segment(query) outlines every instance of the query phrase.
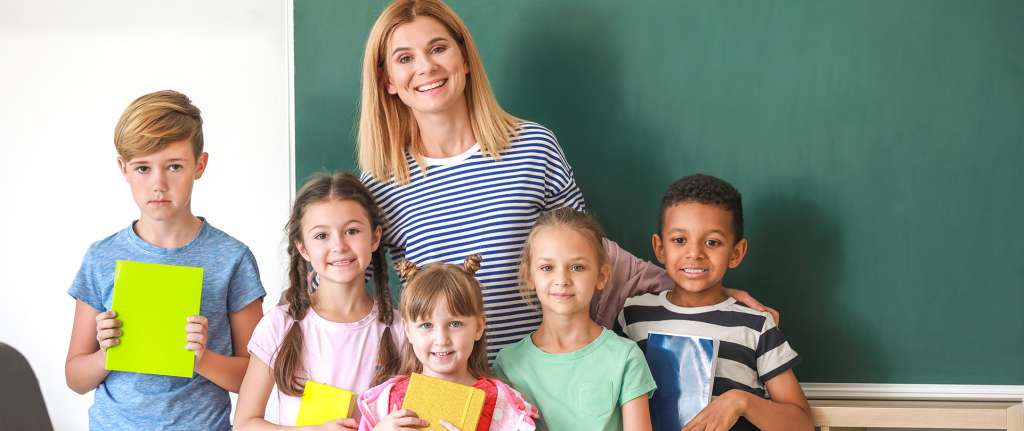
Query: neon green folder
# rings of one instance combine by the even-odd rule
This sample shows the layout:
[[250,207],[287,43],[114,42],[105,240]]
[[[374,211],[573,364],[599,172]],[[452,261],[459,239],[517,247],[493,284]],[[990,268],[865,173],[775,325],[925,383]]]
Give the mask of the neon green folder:
[[320,425],[332,420],[347,418],[351,417],[352,410],[356,396],[353,392],[308,380],[305,385],[295,425],[300,426]]
[[105,368],[111,370],[192,378],[194,366],[194,352],[185,349],[187,316],[199,314],[201,300],[203,273],[202,268],[116,260],[112,306],[122,324],[123,333],[119,344],[107,350]]

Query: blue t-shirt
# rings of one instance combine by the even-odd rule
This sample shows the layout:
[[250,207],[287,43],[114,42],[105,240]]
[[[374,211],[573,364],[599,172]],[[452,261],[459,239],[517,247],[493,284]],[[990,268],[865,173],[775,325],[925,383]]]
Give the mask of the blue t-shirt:
[[[265,295],[254,256],[244,244],[212,226],[203,219],[203,225],[194,239],[181,248],[169,249],[157,247],[142,240],[131,226],[91,245],[68,293],[73,297],[100,311],[108,310],[112,305],[113,279],[116,260],[122,260],[199,267],[204,269],[200,314],[208,318],[208,350],[227,356],[234,355],[228,316]],[[191,378],[186,378],[112,371],[96,389],[94,402],[89,411],[89,426],[91,430],[139,429],[156,430],[225,430],[230,428],[230,400],[226,391],[198,374]]]

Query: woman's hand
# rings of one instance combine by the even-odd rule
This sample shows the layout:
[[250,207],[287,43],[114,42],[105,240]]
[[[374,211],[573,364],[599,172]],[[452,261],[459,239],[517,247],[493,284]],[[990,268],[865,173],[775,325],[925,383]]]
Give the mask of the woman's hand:
[[724,292],[727,296],[731,297],[757,311],[769,313],[775,322],[776,326],[780,326],[781,322],[781,317],[778,311],[763,304],[754,298],[746,291],[737,289],[725,288]]

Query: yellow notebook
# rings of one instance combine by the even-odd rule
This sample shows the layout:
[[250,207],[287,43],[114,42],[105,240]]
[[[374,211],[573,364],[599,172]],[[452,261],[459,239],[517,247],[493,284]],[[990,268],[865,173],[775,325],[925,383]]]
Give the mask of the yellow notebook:
[[444,431],[448,430],[441,425],[438,420],[443,419],[451,423],[463,431],[475,431],[482,411],[485,399],[485,392],[480,389],[418,374],[412,373],[402,408],[409,409],[416,413],[420,418],[429,421],[429,426],[423,430]]
[[355,399],[355,393],[328,385],[315,382],[310,380],[306,382],[297,416],[295,426],[320,425],[329,421],[351,417]]
[[200,313],[203,278],[203,268],[117,260],[115,268],[112,305],[123,325],[123,334],[120,338],[120,343],[107,351],[105,365],[106,370],[112,370],[193,378],[194,352],[185,349],[187,317]]

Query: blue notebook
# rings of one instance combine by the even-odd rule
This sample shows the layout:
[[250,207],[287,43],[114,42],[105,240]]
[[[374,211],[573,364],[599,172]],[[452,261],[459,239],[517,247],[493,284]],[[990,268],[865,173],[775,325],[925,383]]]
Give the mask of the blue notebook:
[[715,374],[715,360],[717,356],[719,344],[717,340],[703,337],[650,332],[648,335],[645,354],[651,371],[658,387],[649,403],[654,431],[678,431],[710,402]]

